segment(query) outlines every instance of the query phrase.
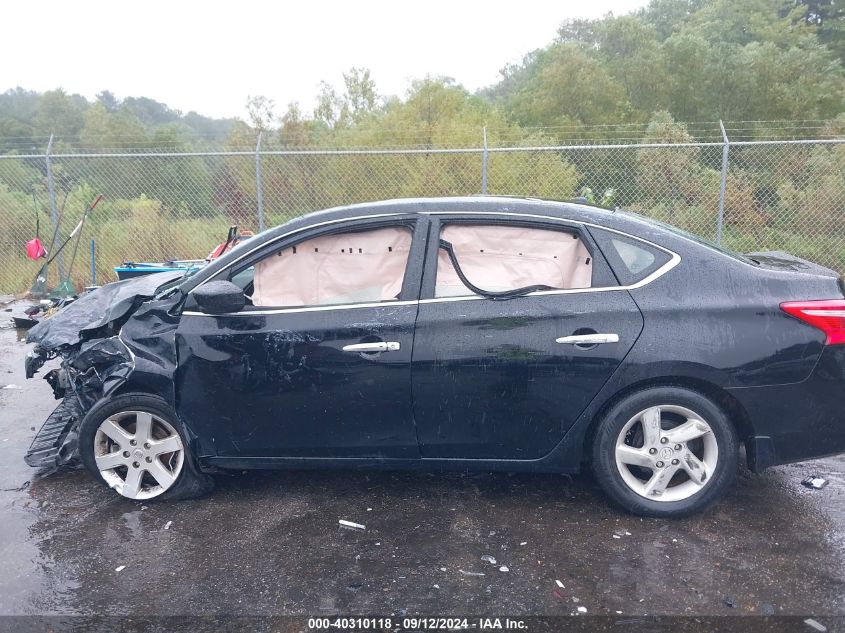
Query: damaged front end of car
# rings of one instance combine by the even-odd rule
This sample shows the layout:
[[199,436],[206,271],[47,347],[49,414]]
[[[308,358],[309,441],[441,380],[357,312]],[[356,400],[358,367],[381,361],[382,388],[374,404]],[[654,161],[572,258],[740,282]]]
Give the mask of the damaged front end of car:
[[175,366],[173,333],[179,320],[172,311],[182,298],[176,287],[183,274],[177,272],[152,275],[110,284],[84,295],[29,331],[26,342],[36,344],[25,360],[26,377],[31,379],[47,361],[61,357],[61,364],[44,375],[59,403],[36,435],[25,457],[26,463],[33,467],[54,468],[75,463],[79,458],[78,435],[80,422],[95,403],[113,394],[135,377],[140,365],[142,373],[152,374],[159,378],[160,386],[170,384]]

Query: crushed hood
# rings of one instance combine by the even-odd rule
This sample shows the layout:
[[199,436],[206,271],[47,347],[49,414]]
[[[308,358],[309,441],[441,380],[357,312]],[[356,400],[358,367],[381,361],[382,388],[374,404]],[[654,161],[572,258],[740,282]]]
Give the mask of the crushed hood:
[[35,343],[42,349],[48,351],[67,345],[75,345],[86,338],[85,334],[103,327],[134,312],[141,303],[153,297],[165,285],[184,275],[183,271],[173,271],[148,275],[108,284],[98,289],[81,296],[51,317],[40,322],[29,331],[26,339],[28,343]]

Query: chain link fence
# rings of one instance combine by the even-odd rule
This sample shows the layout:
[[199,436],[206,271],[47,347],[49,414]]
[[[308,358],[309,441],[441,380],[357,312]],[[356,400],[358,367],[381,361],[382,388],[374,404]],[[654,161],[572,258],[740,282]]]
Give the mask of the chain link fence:
[[[458,149],[318,150],[167,153],[163,152],[0,154],[0,293],[25,293],[44,261],[33,262],[25,257],[24,244],[35,236],[37,218],[42,242],[50,252],[68,236],[88,205],[99,193],[106,197],[86,221],[75,259],[73,240],[48,271],[48,288],[69,277],[77,289],[92,283],[94,266],[98,284],[116,279],[113,267],[123,262],[202,258],[224,238],[230,224],[254,231],[280,224],[303,213],[343,204],[413,196],[459,196],[482,193],[516,195],[565,200],[581,195],[600,205],[623,208],[662,220],[737,251],[784,250],[845,272],[845,139],[725,142],[704,143],[572,145],[548,147],[478,147]],[[95,267],[92,263],[90,242],[96,245]]]

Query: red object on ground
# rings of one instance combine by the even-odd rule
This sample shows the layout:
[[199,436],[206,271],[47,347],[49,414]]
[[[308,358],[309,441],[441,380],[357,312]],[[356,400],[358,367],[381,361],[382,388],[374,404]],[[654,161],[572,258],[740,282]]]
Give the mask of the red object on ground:
[[35,238],[26,243],[26,253],[29,258],[33,260],[36,260],[40,258],[46,257],[47,253],[39,238]]

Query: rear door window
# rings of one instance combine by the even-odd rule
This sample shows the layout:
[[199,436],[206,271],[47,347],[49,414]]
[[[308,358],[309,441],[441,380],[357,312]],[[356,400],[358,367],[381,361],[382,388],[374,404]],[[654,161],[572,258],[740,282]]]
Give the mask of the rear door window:
[[[591,288],[593,267],[592,255],[577,233],[536,227],[478,223],[466,224],[446,224],[441,230],[440,239],[450,244],[463,276],[474,286],[487,291],[499,293],[535,286],[543,286],[549,289]],[[441,247],[438,251],[435,297],[456,297],[476,294],[462,280],[447,251]]]

